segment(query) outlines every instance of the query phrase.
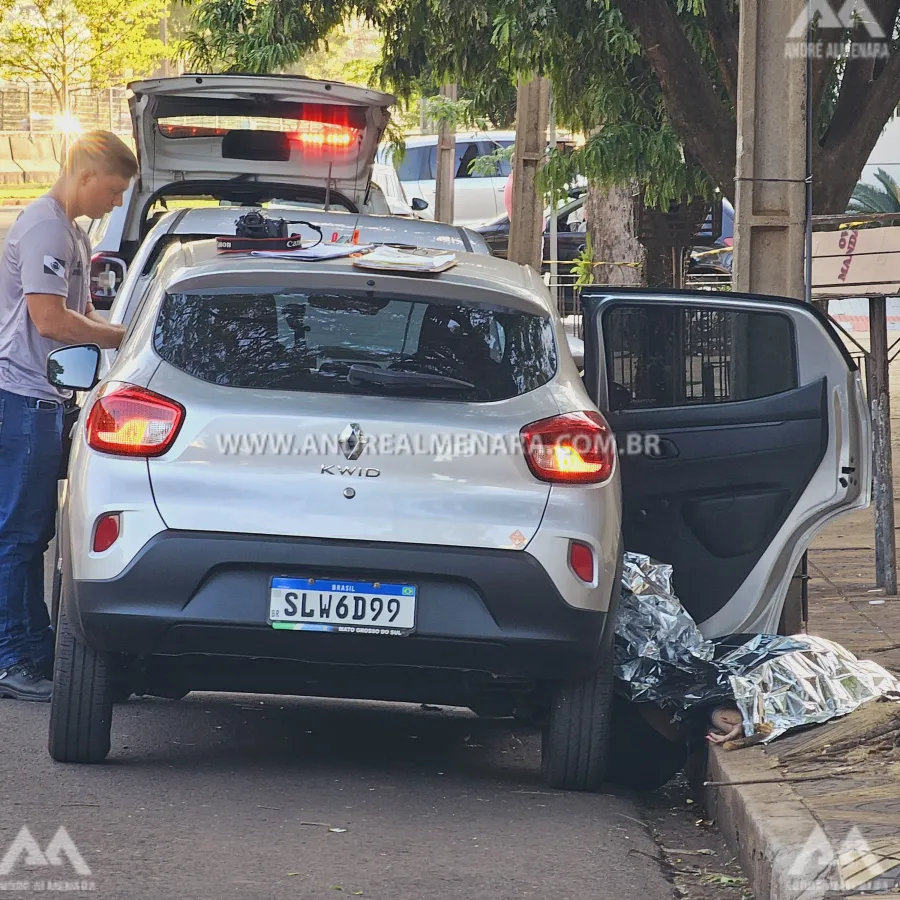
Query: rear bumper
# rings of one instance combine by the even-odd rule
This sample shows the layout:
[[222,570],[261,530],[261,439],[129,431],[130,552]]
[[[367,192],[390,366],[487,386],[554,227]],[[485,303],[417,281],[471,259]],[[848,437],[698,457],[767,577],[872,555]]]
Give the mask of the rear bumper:
[[[490,680],[552,681],[576,677],[596,666],[601,654],[612,651],[606,613],[573,608],[563,600],[543,567],[526,552],[431,547],[427,546],[165,531],[152,538],[120,576],[105,581],[67,581],[73,623],[88,645],[114,653],[143,657],[192,658],[208,662],[246,660],[249,668],[267,661],[289,669],[301,664],[315,670],[363,669],[413,669],[474,674]],[[278,575],[415,583],[418,588],[417,627],[413,635],[397,637],[274,630],[266,622],[270,578]]]

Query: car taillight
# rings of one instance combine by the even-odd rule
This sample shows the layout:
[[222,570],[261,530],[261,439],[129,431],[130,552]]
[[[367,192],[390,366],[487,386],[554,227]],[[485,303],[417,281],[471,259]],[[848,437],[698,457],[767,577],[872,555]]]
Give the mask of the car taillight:
[[576,541],[570,541],[569,563],[572,569],[581,580],[589,584],[593,583],[595,575],[594,560],[594,555],[593,551],[589,545]]
[[118,513],[106,514],[98,520],[95,527],[93,545],[93,551],[98,553],[108,550],[115,542],[118,539],[120,527],[120,518]]
[[88,445],[95,450],[115,455],[143,457],[158,457],[170,448],[176,437],[184,418],[184,408],[178,403],[144,388],[123,384],[112,386],[95,401],[86,420],[86,437]]
[[595,484],[607,480],[613,472],[616,452],[615,443],[611,430],[603,417],[595,411],[577,411],[534,422],[521,430],[525,453],[525,458],[533,474],[541,480],[558,483],[581,484]]
[[301,144],[305,147],[319,148],[346,149],[356,142],[358,133],[357,129],[338,125],[311,123],[306,129],[289,133],[290,140]]

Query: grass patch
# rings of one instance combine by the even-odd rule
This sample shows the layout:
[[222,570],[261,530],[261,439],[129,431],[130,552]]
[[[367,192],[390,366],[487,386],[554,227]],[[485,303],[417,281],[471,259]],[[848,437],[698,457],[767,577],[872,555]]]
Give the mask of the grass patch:
[[45,194],[52,186],[51,184],[24,184],[20,185],[10,184],[0,184],[0,201],[7,200],[33,200]]

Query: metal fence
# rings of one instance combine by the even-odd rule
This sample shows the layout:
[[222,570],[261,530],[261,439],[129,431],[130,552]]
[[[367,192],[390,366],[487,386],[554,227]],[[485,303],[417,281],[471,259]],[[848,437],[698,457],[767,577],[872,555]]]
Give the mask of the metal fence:
[[[55,96],[50,89],[24,85],[14,85],[0,88],[0,131],[11,132],[51,132],[61,130],[57,117],[59,110]],[[122,134],[131,134],[132,128],[126,88],[110,88],[98,91],[81,91],[70,94],[70,111],[84,130],[103,129]]]

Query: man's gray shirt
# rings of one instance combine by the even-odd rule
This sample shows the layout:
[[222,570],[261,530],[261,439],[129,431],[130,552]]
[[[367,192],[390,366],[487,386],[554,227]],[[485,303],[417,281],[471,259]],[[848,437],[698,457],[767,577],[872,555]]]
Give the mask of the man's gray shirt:
[[16,394],[50,400],[61,400],[71,392],[59,391],[48,383],[46,373],[47,355],[63,345],[59,342],[41,336],[30,318],[25,297],[29,294],[48,294],[64,297],[68,308],[84,315],[90,296],[90,242],[84,231],[76,224],[69,221],[62,206],[48,194],[28,205],[10,229],[0,262],[0,389]]

